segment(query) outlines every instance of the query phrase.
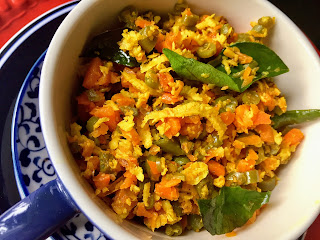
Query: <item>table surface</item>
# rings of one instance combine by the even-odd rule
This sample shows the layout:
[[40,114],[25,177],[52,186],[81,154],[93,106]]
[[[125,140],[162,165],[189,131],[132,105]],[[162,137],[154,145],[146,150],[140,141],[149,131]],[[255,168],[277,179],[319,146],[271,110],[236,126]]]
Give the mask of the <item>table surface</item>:
[[[0,0],[0,48],[8,42],[10,38],[32,20],[53,8],[61,4],[70,1],[68,0]],[[320,33],[318,25],[320,23],[318,15],[320,7],[320,0],[269,0],[287,15],[307,36],[316,48],[320,49]],[[320,236],[320,217],[318,217],[311,227],[308,230],[307,234],[304,239],[307,240],[318,239]],[[19,197],[16,193],[12,201],[13,203],[19,200]],[[12,182],[14,188],[16,182]],[[1,190],[0,195],[4,193]],[[1,206],[0,210],[4,210]]]

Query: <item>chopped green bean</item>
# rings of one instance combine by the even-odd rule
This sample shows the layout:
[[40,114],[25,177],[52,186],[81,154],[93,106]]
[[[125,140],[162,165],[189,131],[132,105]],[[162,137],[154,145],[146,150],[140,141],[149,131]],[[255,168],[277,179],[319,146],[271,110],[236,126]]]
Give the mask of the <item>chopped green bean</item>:
[[263,191],[271,191],[275,188],[276,184],[277,180],[276,182],[276,177],[268,178],[270,177],[266,177],[262,180],[264,181],[258,183],[258,187]]
[[[259,174],[257,170],[250,170],[252,171],[242,172],[236,172],[230,173],[226,176],[226,180],[236,183],[236,185],[248,185],[253,183],[257,183],[259,180]],[[234,182],[235,181],[237,182]]]
[[86,91],[87,96],[89,101],[96,102],[100,101],[104,98],[102,96],[98,95],[96,91],[94,89],[90,89]]
[[252,29],[254,31],[258,33],[262,33],[264,29],[264,27],[263,26],[258,24],[259,25],[255,25]]
[[236,42],[250,42],[252,41],[249,34],[245,33],[240,33],[239,35],[238,33],[238,38]]
[[197,232],[199,232],[203,227],[203,221],[201,216],[199,215],[194,214],[190,214],[187,219],[188,221],[188,228],[189,228]]
[[182,227],[180,223],[176,223],[172,225],[166,225],[165,232],[166,235],[171,236],[178,236],[182,234]]
[[92,132],[94,129],[94,124],[100,119],[97,117],[93,116],[87,121],[86,128],[89,132]]
[[185,15],[182,20],[182,24],[187,27],[192,27],[196,25],[199,19],[199,16],[192,14],[194,15]]
[[178,217],[182,216],[183,214],[183,209],[181,207],[179,202],[177,201],[172,201],[172,204],[171,202],[174,211]]
[[174,160],[177,164],[181,166],[186,164],[191,161],[189,159],[189,158],[185,156],[177,156],[179,157],[175,157]]
[[268,16],[264,16],[266,17],[263,17],[258,20],[258,24],[259,24],[266,28],[271,28],[274,24],[274,22],[272,18]]
[[208,42],[206,43],[197,49],[197,55],[201,58],[209,58],[216,54],[217,49],[216,48],[216,44],[211,42]]
[[168,137],[163,137],[156,141],[155,140],[155,144],[159,146],[164,152],[172,154],[175,156],[179,156],[187,154],[181,149],[181,148],[180,144],[174,140],[172,139],[166,138]]
[[253,104],[257,105],[260,101],[260,98],[257,92],[255,91],[245,91],[243,95],[242,96],[242,102],[245,104]]
[[279,116],[275,116],[271,118],[272,122],[272,125],[274,129],[278,129],[282,127],[290,125],[297,124],[314,120],[320,118],[320,109],[311,109],[307,110],[294,110],[288,111]]
[[179,2],[175,4],[174,7],[173,14],[176,15],[180,15],[182,11],[183,12],[188,6],[187,3],[184,2],[180,3]]
[[216,104],[220,103],[221,107],[219,111],[220,113],[228,111],[234,112],[236,107],[238,106],[238,102],[234,97],[230,96],[224,96],[220,97],[215,100],[215,104]]
[[221,27],[220,32],[222,34],[227,35],[228,33],[230,28],[231,28],[230,24],[225,24]]
[[112,170],[109,164],[109,160],[113,158],[113,157],[110,153],[104,152],[100,152],[99,156],[100,166],[100,172],[107,173],[111,173],[112,171]]

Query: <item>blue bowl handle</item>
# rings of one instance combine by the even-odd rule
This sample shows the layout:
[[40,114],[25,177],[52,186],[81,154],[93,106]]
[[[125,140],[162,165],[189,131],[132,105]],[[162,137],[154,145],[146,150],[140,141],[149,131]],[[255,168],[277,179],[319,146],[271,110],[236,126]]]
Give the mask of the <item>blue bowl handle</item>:
[[49,236],[65,223],[72,218],[75,214],[79,213],[79,210],[67,192],[65,188],[59,179],[56,179],[49,182],[13,206],[0,216],[0,240],[7,240],[18,239],[31,240],[44,239]]

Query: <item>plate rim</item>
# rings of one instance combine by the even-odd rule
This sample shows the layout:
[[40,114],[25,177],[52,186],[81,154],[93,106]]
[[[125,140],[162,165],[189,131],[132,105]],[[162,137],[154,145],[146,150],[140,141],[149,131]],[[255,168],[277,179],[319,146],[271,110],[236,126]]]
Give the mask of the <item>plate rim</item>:
[[24,183],[23,177],[20,164],[19,163],[19,157],[16,140],[18,135],[18,122],[20,114],[19,113],[19,107],[20,107],[27,89],[34,71],[36,67],[38,67],[43,61],[45,57],[47,50],[45,50],[33,65],[29,71],[26,77],[23,82],[18,94],[13,112],[11,128],[11,145],[12,159],[15,179],[21,199],[22,199],[29,195],[30,193],[27,187]]

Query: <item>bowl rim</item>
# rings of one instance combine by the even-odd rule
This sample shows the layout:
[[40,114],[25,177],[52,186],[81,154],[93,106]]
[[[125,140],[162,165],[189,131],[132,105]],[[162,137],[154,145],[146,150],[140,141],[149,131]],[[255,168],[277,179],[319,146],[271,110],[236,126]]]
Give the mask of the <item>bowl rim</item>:
[[[52,63],[57,62],[55,52],[63,47],[68,30],[72,28],[74,22],[78,21],[78,17],[85,13],[87,9],[99,0],[81,0],[78,4],[68,15],[64,20],[56,32],[51,42],[46,55],[41,76],[46,76],[46,80],[41,78],[39,92],[39,105],[41,124],[44,138],[50,158],[51,158],[58,177],[66,188],[67,192],[77,206],[90,221],[103,233],[110,238],[126,239],[125,238],[137,239],[128,232],[123,230],[123,228],[104,214],[100,214],[97,221],[97,211],[90,212],[90,207],[98,210],[98,206],[87,195],[84,191],[79,193],[75,190],[77,189],[71,186],[78,181],[69,178],[71,177],[63,171],[62,168],[55,163],[54,159],[57,158],[55,150],[59,143],[58,137],[54,138],[52,137],[56,135],[52,133],[52,128],[46,123],[50,122],[51,114],[46,114],[46,108],[50,106],[50,100],[48,100],[51,95],[49,88],[43,83],[48,81],[48,76],[52,76]],[[308,54],[317,64],[320,68],[320,60],[318,55],[311,42],[306,36],[288,16],[270,2],[266,0],[260,0],[259,3],[262,7],[268,8],[283,19],[285,23],[301,41],[308,53]],[[318,215],[320,211],[320,206],[314,207],[313,215],[306,221],[298,227],[283,234],[284,239],[293,239],[300,236],[312,223]],[[91,203],[86,202],[89,198]],[[99,220],[104,220],[104,224]],[[110,221],[105,222],[106,218]],[[79,194],[81,198],[79,200]]]

